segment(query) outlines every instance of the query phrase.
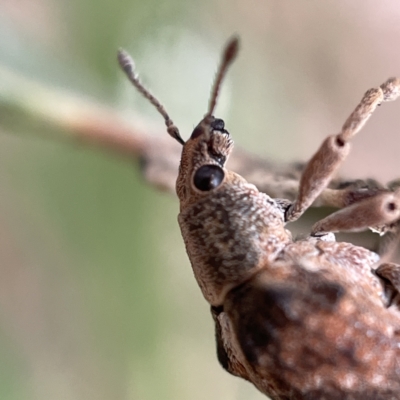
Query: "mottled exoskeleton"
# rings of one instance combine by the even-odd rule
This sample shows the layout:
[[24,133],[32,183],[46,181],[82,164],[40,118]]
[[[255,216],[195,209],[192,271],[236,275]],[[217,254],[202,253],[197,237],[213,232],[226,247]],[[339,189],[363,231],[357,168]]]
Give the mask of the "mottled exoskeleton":
[[[194,274],[205,298],[210,305],[216,328],[217,353],[220,362],[227,371],[250,381],[261,391],[274,399],[400,399],[400,314],[399,310],[400,268],[395,264],[383,263],[377,253],[347,243],[335,242],[334,231],[358,231],[370,228],[396,239],[400,216],[400,192],[397,184],[388,189],[370,187],[356,181],[331,190],[328,186],[332,177],[349,151],[349,141],[363,126],[377,106],[386,101],[394,100],[400,93],[400,80],[392,78],[379,87],[366,92],[359,104],[344,124],[340,133],[327,138],[303,169],[296,200],[273,199],[236,173],[226,169],[225,165],[233,146],[233,141],[222,120],[213,116],[220,85],[227,69],[235,57],[238,49],[238,39],[233,37],[227,44],[211,95],[209,109],[185,143],[163,107],[142,85],[134,71],[133,62],[125,52],[120,51],[118,61],[130,80],[164,117],[168,133],[183,145],[176,190],[180,203],[179,224]],[[341,209],[315,224],[309,237],[295,242],[285,225],[300,217],[307,208],[321,201]]]

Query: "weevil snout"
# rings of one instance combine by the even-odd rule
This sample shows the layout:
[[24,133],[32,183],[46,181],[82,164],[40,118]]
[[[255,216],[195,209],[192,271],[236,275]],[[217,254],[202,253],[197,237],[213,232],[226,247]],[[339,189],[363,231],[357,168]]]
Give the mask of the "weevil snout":
[[[212,163],[217,162],[219,166],[224,167],[227,159],[233,148],[233,141],[230,136],[229,132],[225,128],[225,124],[223,120],[210,116],[206,116],[194,129],[190,138],[185,145],[186,150],[188,150],[191,154],[187,157],[192,157],[196,159],[196,164],[204,164],[208,162],[207,160],[212,161]],[[200,154],[202,158],[202,160],[197,159]]]
[[229,135],[229,133],[225,128],[225,124],[223,120],[221,119],[215,118],[211,124],[210,125],[212,130],[215,131],[216,131]]
[[195,139],[203,135],[207,135],[211,136],[215,134],[224,134],[230,136],[228,131],[225,128],[225,124],[223,120],[212,116],[208,117],[207,115],[195,128],[192,133],[190,139]]

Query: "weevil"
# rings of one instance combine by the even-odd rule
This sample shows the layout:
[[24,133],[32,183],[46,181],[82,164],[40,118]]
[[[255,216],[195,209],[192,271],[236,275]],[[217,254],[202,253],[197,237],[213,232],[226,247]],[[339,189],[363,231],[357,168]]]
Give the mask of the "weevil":
[[[163,106],[141,83],[135,71],[133,60],[121,49],[117,55],[120,65],[133,85],[152,103],[163,117],[169,134],[183,146],[176,188],[180,204],[178,221],[194,275],[204,296],[210,307],[215,326],[217,354],[220,363],[228,372],[252,382],[260,391],[273,399],[400,399],[400,266],[386,262],[376,252],[348,243],[336,241],[334,233],[341,231],[356,232],[370,228],[395,241],[398,236],[400,215],[400,185],[383,188],[352,182],[335,189],[328,186],[338,168],[349,153],[351,137],[358,133],[378,106],[387,101],[395,100],[400,94],[400,80],[392,77],[379,87],[367,91],[338,134],[328,136],[303,169],[296,199],[292,201],[272,198],[239,175],[225,167],[233,146],[233,140],[223,121],[213,115],[222,81],[238,52],[239,42],[236,36],[226,44],[213,87],[207,112],[185,142]],[[294,240],[286,225],[296,220],[321,198],[340,209],[313,225],[309,237]]]

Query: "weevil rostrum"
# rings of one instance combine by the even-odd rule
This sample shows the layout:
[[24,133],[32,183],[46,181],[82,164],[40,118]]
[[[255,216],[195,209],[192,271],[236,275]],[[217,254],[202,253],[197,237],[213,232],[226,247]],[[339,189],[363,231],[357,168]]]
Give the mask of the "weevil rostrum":
[[[221,83],[238,50],[239,39],[234,37],[226,45],[212,90],[208,110],[187,141],[183,139],[162,105],[140,82],[130,56],[122,50],[118,54],[119,63],[131,82],[157,109],[164,118],[168,133],[183,146],[176,190],[180,203],[179,224],[195,277],[205,298],[210,305],[215,327],[218,360],[228,372],[252,382],[260,391],[274,399],[400,399],[400,266],[385,261],[385,256],[345,242],[336,242],[334,233],[341,231],[356,232],[370,228],[379,232],[384,239],[383,249],[392,247],[398,237],[400,214],[400,185],[395,183],[385,188],[357,181],[346,183],[334,189],[328,188],[333,176],[349,152],[351,138],[362,128],[376,108],[384,102],[394,100],[400,95],[400,80],[392,77],[379,87],[367,91],[338,134],[328,136],[304,168],[299,183],[297,198],[293,201],[272,198],[225,166],[233,147],[233,140],[222,119],[213,116]],[[324,202],[340,209],[314,225],[308,237],[295,241],[285,224],[297,219],[323,196]]]

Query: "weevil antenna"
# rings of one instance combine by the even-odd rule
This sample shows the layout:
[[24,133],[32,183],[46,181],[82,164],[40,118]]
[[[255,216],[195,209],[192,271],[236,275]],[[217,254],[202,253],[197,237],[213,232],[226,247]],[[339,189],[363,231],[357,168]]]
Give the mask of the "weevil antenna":
[[134,86],[145,98],[149,100],[152,105],[157,109],[159,113],[163,116],[169,135],[179,142],[183,146],[185,142],[180,135],[179,130],[174,124],[166,111],[164,107],[152,93],[147,89],[143,85],[140,81],[138,74],[135,73],[135,65],[133,60],[129,54],[121,48],[118,52],[118,61],[120,66],[130,81]]
[[239,39],[236,35],[230,39],[225,47],[221,61],[221,63],[218,69],[214,83],[212,88],[208,111],[205,116],[205,118],[209,117],[213,114],[216,104],[222,82],[224,78],[229,67],[235,59],[237,55],[239,48]]

